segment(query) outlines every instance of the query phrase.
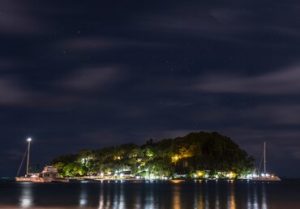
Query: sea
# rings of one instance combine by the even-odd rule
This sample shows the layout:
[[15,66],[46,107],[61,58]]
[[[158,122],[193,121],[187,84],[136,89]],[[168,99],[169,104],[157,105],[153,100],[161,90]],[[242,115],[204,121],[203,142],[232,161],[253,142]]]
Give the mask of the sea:
[[197,209],[283,209],[300,209],[300,180],[284,180],[280,182],[270,182],[224,181],[181,182],[166,182],[156,181],[132,182],[122,181],[100,182],[53,183],[46,184],[26,183],[18,183],[11,181],[0,181],[0,209],[17,209],[21,208],[44,209],[122,209]]

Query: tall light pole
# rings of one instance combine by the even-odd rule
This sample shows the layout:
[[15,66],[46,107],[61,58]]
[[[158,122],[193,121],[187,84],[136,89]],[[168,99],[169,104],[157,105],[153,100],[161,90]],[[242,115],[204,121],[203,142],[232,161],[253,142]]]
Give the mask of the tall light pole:
[[26,139],[27,143],[28,143],[27,154],[27,160],[26,171],[26,175],[27,177],[29,173],[29,169],[30,155],[30,144],[32,140],[33,139],[29,137],[29,138]]

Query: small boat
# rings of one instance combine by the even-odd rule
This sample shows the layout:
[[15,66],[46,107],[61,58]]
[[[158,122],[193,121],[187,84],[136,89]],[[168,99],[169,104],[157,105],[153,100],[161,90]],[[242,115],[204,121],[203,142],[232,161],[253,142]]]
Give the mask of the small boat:
[[266,152],[266,142],[264,142],[263,149],[263,172],[261,172],[257,175],[253,175],[252,180],[257,181],[265,181],[270,182],[277,181],[281,181],[281,179],[277,176],[273,174],[268,173],[267,170]]
[[[28,145],[24,157],[18,170],[18,174],[17,175],[18,177],[15,178],[15,181],[20,182],[26,182],[41,183],[60,182],[65,183],[70,181],[68,179],[60,178],[58,174],[58,172],[56,168],[52,166],[45,166],[42,172],[40,173],[31,173],[29,172],[30,154],[30,145],[32,140],[33,139],[29,138],[27,140]],[[19,174],[24,160],[27,155],[26,173],[25,176],[19,176]]]

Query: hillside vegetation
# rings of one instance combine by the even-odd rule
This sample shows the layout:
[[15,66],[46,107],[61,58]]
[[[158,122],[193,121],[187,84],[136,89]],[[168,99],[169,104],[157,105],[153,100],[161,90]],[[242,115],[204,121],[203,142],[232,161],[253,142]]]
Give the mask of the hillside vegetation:
[[206,132],[199,132],[195,133],[191,133],[183,137],[179,137],[172,139],[164,139],[157,141],[151,139],[141,146],[134,144],[126,144],[94,150],[83,150],[76,154],[60,156],[54,159],[52,163],[58,169],[61,176],[68,177],[92,175],[93,176],[110,176],[121,177],[125,175],[142,178],[175,178],[179,176],[189,178],[206,178],[210,177],[225,178],[234,178],[251,172],[253,168],[253,160],[250,156],[228,137],[219,134],[215,132],[210,133]]

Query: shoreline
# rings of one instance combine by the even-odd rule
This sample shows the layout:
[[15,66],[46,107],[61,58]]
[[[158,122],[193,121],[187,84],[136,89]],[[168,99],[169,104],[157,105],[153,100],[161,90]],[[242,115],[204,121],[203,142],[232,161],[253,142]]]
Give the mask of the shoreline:
[[263,180],[247,179],[198,179],[118,179],[114,178],[110,179],[101,179],[81,178],[67,178],[69,181],[69,183],[95,183],[99,182],[100,183],[114,183],[118,182],[139,183],[176,183],[174,184],[183,183],[194,183],[221,182],[231,183],[235,182],[247,182],[245,183],[254,182],[279,182],[277,181],[267,180],[261,181]]
[[[81,177],[67,177],[69,178],[64,178],[62,179],[69,181],[67,182],[60,182],[56,181],[50,182],[23,182],[24,183],[38,183],[42,184],[49,183],[61,183],[65,184],[70,183],[98,183],[96,182],[103,183],[108,183],[112,182],[113,183],[117,182],[142,183],[150,183],[148,182],[155,183],[200,183],[205,182],[203,183],[210,182],[226,182],[230,183],[237,182],[248,182],[246,183],[253,182],[278,182],[280,181],[269,180],[247,179],[241,179],[237,178],[233,179],[220,178],[216,179],[211,178],[203,179],[205,178],[199,179],[184,178],[164,179],[147,179],[125,178],[101,178]],[[23,183],[21,182],[16,182],[15,178],[7,177],[5,178],[0,178],[0,182],[10,182]],[[285,178],[281,180],[288,181],[300,181],[300,178],[296,179],[293,179]]]

